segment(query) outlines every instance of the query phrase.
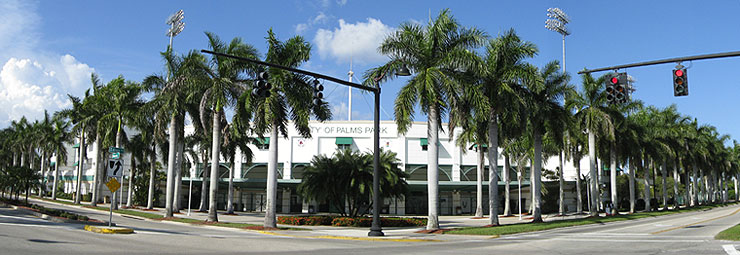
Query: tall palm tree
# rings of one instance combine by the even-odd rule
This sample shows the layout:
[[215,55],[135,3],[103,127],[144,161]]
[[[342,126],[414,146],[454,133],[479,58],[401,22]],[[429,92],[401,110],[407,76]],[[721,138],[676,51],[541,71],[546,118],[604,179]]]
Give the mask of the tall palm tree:
[[[250,69],[250,65],[244,62],[228,58],[217,56],[212,56],[205,70],[208,75],[207,83],[204,84],[207,88],[202,95],[201,104],[201,119],[204,124],[206,109],[211,110],[212,120],[212,148],[210,180],[209,205],[208,221],[218,222],[217,211],[216,199],[218,187],[218,176],[219,159],[221,143],[221,119],[224,118],[223,113],[225,108],[230,107],[235,104],[238,98],[246,89],[247,78],[244,74]],[[256,49],[250,45],[243,43],[240,38],[235,38],[229,43],[222,42],[214,33],[205,32],[209,42],[209,48],[215,52],[239,56],[249,58],[255,58],[257,54]]]
[[[472,28],[463,28],[447,9],[441,11],[434,20],[430,20],[427,26],[411,23],[403,23],[398,30],[385,39],[379,48],[379,52],[392,58],[389,62],[379,67],[370,69],[364,76],[366,85],[371,85],[394,78],[396,73],[405,66],[416,73],[401,89],[395,101],[395,118],[399,133],[403,134],[407,132],[413,119],[414,109],[417,103],[421,106],[422,112],[428,116],[427,122],[429,146],[428,153],[427,179],[428,187],[428,214],[427,229],[439,229],[438,214],[438,135],[442,117],[447,111],[459,103],[459,82],[454,78],[462,71],[477,68],[477,58],[471,49],[483,44],[486,37],[485,32]],[[496,148],[494,144],[488,144],[492,148]],[[493,149],[489,151],[489,159],[492,153]],[[495,169],[493,163],[490,168]]]
[[70,133],[68,132],[69,124],[62,115],[59,112],[55,113],[52,121],[53,125],[53,131],[48,142],[49,142],[49,150],[53,152],[55,156],[54,177],[54,181],[52,185],[52,199],[56,201],[57,191],[57,186],[59,182],[59,165],[63,163],[66,164],[67,152],[65,147],[65,143],[70,140]]
[[51,156],[49,149],[49,141],[53,133],[53,123],[51,117],[45,109],[44,113],[44,117],[40,123],[39,121],[39,135],[40,137],[38,147],[41,152],[41,159],[40,164],[41,176],[42,180],[38,190],[38,195],[41,197],[45,196],[47,184],[46,181],[47,172],[46,171],[48,166],[47,164],[48,160],[47,156]]
[[[207,59],[196,51],[192,51],[184,56],[177,56],[170,47],[161,54],[166,63],[167,75],[151,75],[145,78],[143,83],[145,90],[155,92],[155,96],[148,104],[147,108],[156,109],[155,120],[157,128],[168,126],[168,146],[160,149],[167,152],[167,169],[166,200],[164,217],[173,217],[173,206],[175,183],[175,162],[178,140],[177,136],[178,124],[183,124],[178,121],[185,110],[194,101],[200,102],[196,95],[202,95],[202,90],[194,85],[206,79],[204,64]],[[191,119],[195,122],[199,119],[197,115],[191,115]]]
[[611,110],[607,105],[606,94],[603,85],[608,75],[604,75],[595,80],[589,73],[582,76],[582,90],[578,93],[571,93],[568,100],[566,100],[566,108],[575,112],[574,116],[580,127],[585,129],[588,136],[588,149],[590,165],[589,175],[590,179],[591,208],[590,215],[594,216],[598,216],[598,203],[599,193],[598,184],[596,178],[597,174],[596,157],[596,135],[608,138],[613,136],[614,125],[610,117]]
[[[288,121],[291,120],[300,135],[307,138],[311,137],[310,129],[308,124],[309,118],[313,115],[319,122],[332,118],[327,103],[322,101],[317,104],[313,103],[312,96],[314,89],[309,85],[310,79],[307,77],[276,68],[270,68],[263,70],[269,74],[268,80],[272,87],[267,97],[257,97],[251,93],[243,95],[246,100],[238,106],[244,108],[239,110],[253,114],[254,132],[260,137],[269,132],[270,136],[269,147],[267,189],[267,209],[263,226],[272,228],[276,227],[277,173],[278,136],[287,137],[287,131]],[[264,62],[295,68],[308,61],[310,57],[311,45],[300,36],[296,36],[284,41],[279,41],[270,29],[266,38],[268,43],[268,51]]]
[[558,140],[562,140],[562,136],[567,113],[563,105],[564,96],[573,88],[568,84],[569,76],[559,71],[559,63],[556,61],[552,61],[542,68],[538,74],[536,80],[525,82],[528,92],[528,99],[529,119],[534,145],[533,171],[532,190],[534,194],[534,209],[533,222],[542,222],[540,205],[541,201],[540,195],[541,191],[542,137],[548,131]]

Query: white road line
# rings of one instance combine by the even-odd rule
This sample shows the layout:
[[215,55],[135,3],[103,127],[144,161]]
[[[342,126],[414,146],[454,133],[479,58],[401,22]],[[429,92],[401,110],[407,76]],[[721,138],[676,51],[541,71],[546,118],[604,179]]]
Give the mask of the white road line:
[[739,251],[735,249],[734,245],[724,245],[722,246],[725,252],[729,255],[740,255],[740,253]]
[[569,241],[581,241],[604,242],[619,242],[642,243],[668,243],[687,242],[696,243],[705,242],[705,240],[657,240],[635,239],[596,239],[574,238],[554,238],[548,240]]
[[36,218],[23,217],[15,216],[4,215],[0,215],[0,218],[5,218],[18,219],[32,221],[41,221],[46,222],[47,220]]
[[71,227],[60,225],[46,225],[30,224],[12,223],[6,223],[0,222],[0,225],[20,226],[29,227],[33,227],[52,228],[57,228],[76,229]]

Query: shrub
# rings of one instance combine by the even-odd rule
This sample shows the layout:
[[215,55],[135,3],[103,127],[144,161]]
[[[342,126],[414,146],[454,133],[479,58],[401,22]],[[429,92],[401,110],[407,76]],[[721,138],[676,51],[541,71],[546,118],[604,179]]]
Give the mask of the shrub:
[[[278,219],[278,224],[295,225],[310,225],[339,226],[362,227],[370,227],[372,223],[372,218],[368,217],[350,217],[328,216],[280,216]],[[382,227],[397,227],[420,226],[425,226],[427,220],[424,218],[410,218],[388,217],[382,217],[380,218]]]

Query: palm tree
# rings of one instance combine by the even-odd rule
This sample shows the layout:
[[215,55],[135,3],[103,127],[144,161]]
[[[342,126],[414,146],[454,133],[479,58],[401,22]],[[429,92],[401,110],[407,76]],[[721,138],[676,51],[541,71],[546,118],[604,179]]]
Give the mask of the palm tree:
[[54,116],[52,120],[53,126],[53,130],[52,134],[49,139],[48,143],[49,145],[48,149],[54,153],[55,157],[55,165],[54,180],[52,188],[52,199],[56,200],[57,185],[59,182],[59,165],[63,163],[66,164],[67,154],[65,143],[70,139],[68,131],[69,124],[62,115],[57,112]]
[[76,194],[74,201],[75,204],[79,204],[81,199],[81,182],[84,164],[86,156],[86,133],[89,131],[90,127],[96,124],[93,112],[90,105],[92,104],[93,100],[89,89],[85,91],[83,99],[78,98],[71,95],[68,95],[72,105],[72,108],[68,108],[60,111],[61,115],[69,119],[73,126],[73,132],[79,134],[79,146],[78,151],[79,161],[77,162],[77,169]]
[[41,160],[40,164],[41,174],[41,185],[39,185],[38,194],[40,197],[44,197],[46,192],[46,180],[48,164],[47,166],[48,159],[47,156],[51,156],[50,154],[48,141],[49,141],[53,132],[53,124],[50,116],[45,109],[43,119],[40,123],[39,129],[40,137],[38,146],[41,153]]
[[[165,217],[172,217],[175,184],[175,161],[177,149],[177,131],[182,123],[178,121],[186,108],[194,101],[199,101],[196,95],[202,95],[195,84],[205,80],[204,66],[206,58],[194,50],[182,57],[175,55],[171,48],[161,54],[165,61],[167,72],[167,76],[157,75],[151,75],[145,78],[143,83],[145,90],[156,92],[155,97],[148,104],[147,108],[156,109],[155,122],[158,129],[168,125],[169,147],[160,149],[167,152],[167,173]],[[197,115],[190,115],[194,123],[198,120]]]
[[589,169],[590,180],[591,208],[590,215],[594,216],[598,216],[598,203],[599,193],[598,184],[596,178],[597,174],[596,157],[596,135],[608,138],[613,136],[614,125],[610,117],[611,110],[607,105],[606,94],[602,85],[605,81],[608,74],[595,79],[588,73],[582,76],[582,83],[583,87],[581,93],[571,93],[568,100],[566,100],[566,108],[575,112],[574,116],[580,127],[585,129],[588,136],[588,149],[590,164],[590,171]]
[[[208,75],[208,82],[204,84],[207,88],[202,95],[201,104],[201,119],[205,120],[206,109],[210,109],[212,117],[212,156],[209,199],[209,212],[207,221],[218,222],[217,211],[216,199],[218,187],[218,171],[221,142],[221,119],[223,115],[224,108],[234,105],[238,98],[246,89],[245,85],[247,81],[243,74],[251,68],[247,63],[229,58],[217,56],[212,56],[208,66],[205,70]],[[206,32],[209,42],[209,48],[215,52],[250,58],[253,58],[258,54],[255,48],[242,42],[241,38],[235,38],[228,44],[222,41],[213,33]]]
[[230,163],[229,174],[229,180],[227,200],[227,214],[234,214],[234,209],[233,205],[234,189],[233,181],[234,175],[235,161],[236,157],[240,157],[245,154],[246,164],[251,164],[254,155],[248,145],[248,144],[253,143],[254,138],[248,138],[246,129],[248,124],[248,120],[244,121],[239,119],[240,114],[235,114],[233,123],[224,125],[223,133],[224,133],[223,143],[221,152],[223,157]]
[[[389,62],[379,67],[370,69],[364,76],[367,85],[392,79],[397,72],[403,68],[408,68],[416,73],[401,89],[395,101],[395,118],[399,133],[403,134],[407,132],[413,119],[414,109],[418,102],[427,117],[428,139],[431,145],[428,150],[427,182],[428,186],[428,214],[427,229],[439,229],[438,214],[438,135],[442,117],[448,109],[454,108],[459,102],[459,82],[455,77],[462,71],[477,68],[477,58],[471,50],[483,44],[486,37],[485,33],[474,28],[463,28],[450,14],[446,8],[424,28],[420,24],[403,23],[397,31],[386,38],[379,48],[379,52],[392,58]],[[492,148],[496,148],[496,144],[488,144]],[[488,151],[491,159],[491,151],[497,151],[493,149]],[[496,165],[491,163],[491,168],[495,169]]]
[[[331,116],[327,103],[319,100],[319,104],[314,104],[312,99],[313,89],[310,85],[307,77],[276,68],[269,68],[265,70],[269,75],[268,81],[273,85],[267,97],[259,97],[249,94],[242,95],[247,99],[238,107],[245,107],[241,111],[253,114],[253,130],[261,139],[265,133],[270,133],[267,184],[267,210],[265,216],[264,227],[276,228],[277,171],[278,136],[287,136],[287,127],[289,118],[300,135],[306,138],[312,137],[308,123],[309,119],[312,115],[319,121],[329,120]],[[301,36],[295,36],[283,42],[278,40],[273,32],[269,29],[267,39],[269,48],[264,62],[276,64],[283,66],[295,68],[309,60],[311,47]]]
[[545,66],[538,74],[536,80],[525,82],[528,92],[528,100],[529,118],[532,135],[534,143],[534,157],[532,188],[534,195],[534,209],[533,222],[542,222],[540,205],[542,150],[542,137],[546,132],[550,132],[556,140],[563,140],[562,136],[567,113],[562,104],[564,97],[573,88],[567,84],[569,79],[568,75],[559,71],[559,65],[557,61],[552,61]]

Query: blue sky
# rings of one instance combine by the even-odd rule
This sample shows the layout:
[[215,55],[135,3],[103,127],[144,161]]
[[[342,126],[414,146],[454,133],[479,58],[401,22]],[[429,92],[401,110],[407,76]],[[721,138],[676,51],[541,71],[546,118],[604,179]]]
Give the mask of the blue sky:
[[[538,66],[561,58],[561,35],[544,28],[547,7],[559,7],[573,19],[568,26],[573,33],[566,38],[566,65],[573,78],[571,83],[580,87],[581,78],[572,71],[659,59],[739,50],[740,34],[737,28],[740,24],[740,2],[736,1],[581,1],[359,1],[349,0],[261,1],[38,1],[1,0],[0,5],[0,112],[0,128],[24,115],[32,119],[41,117],[45,108],[53,112],[68,105],[66,94],[80,95],[90,86],[89,74],[96,71],[105,82],[119,75],[138,82],[148,75],[164,71],[159,53],[167,46],[165,18],[180,9],[184,9],[186,28],[174,41],[174,49],[180,53],[207,47],[204,31],[214,32],[224,40],[240,37],[264,53],[266,31],[272,27],[282,41],[298,34],[313,44],[312,59],[301,68],[338,77],[346,77],[351,57],[356,78],[369,68],[383,63],[386,59],[375,51],[383,36],[405,22],[419,22],[423,24],[443,8],[449,8],[462,25],[482,29],[492,37],[512,27],[521,37],[536,44],[540,53],[529,61]],[[710,123],[736,140],[740,135],[735,115],[740,105],[740,80],[736,76],[740,58],[687,62],[690,96],[680,98],[673,97],[670,71],[675,63],[621,70],[634,77],[637,90],[632,96],[652,105],[662,107],[676,103],[680,112],[696,117],[703,123]],[[325,91],[336,120],[347,119],[347,89],[327,82]],[[394,99],[403,79],[383,84],[382,119],[391,119]],[[353,119],[371,119],[371,96],[355,91],[353,99]],[[426,117],[418,113],[416,119],[422,121]]]

